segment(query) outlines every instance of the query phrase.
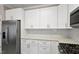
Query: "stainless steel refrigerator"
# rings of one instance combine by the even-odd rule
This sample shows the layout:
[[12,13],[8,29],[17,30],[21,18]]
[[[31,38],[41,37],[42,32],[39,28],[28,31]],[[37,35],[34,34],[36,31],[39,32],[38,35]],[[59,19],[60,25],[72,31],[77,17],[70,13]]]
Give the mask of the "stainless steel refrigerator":
[[5,20],[7,21],[2,21],[2,53],[5,54],[20,54],[21,53],[20,50],[20,43],[21,45],[20,38],[20,27],[21,29],[20,25],[21,23],[20,22],[22,21],[18,20]]

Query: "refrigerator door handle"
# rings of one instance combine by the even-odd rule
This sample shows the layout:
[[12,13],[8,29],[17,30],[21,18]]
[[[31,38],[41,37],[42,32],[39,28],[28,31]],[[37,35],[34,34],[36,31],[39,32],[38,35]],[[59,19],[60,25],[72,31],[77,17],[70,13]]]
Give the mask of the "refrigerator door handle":
[[8,35],[9,31],[9,27],[7,27],[6,32],[6,44],[10,43],[9,42],[9,33]]

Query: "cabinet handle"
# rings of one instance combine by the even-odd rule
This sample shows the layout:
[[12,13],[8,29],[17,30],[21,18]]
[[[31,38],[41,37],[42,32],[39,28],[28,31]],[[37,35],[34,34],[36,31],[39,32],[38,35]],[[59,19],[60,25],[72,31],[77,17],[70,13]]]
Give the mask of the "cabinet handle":
[[11,16],[11,20],[13,20],[13,18],[15,17]]
[[68,27],[68,24],[66,22],[65,27]]
[[33,28],[33,25],[29,26],[32,28]]
[[30,48],[30,44],[27,44],[27,48]]
[[47,24],[47,28],[50,28],[50,26],[51,25]]

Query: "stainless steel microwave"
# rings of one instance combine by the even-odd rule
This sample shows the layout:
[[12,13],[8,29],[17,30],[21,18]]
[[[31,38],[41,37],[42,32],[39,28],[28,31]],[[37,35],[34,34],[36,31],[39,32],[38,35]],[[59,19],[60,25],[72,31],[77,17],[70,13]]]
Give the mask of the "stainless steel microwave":
[[72,11],[70,15],[70,23],[71,27],[75,27],[79,28],[79,7],[78,7]]

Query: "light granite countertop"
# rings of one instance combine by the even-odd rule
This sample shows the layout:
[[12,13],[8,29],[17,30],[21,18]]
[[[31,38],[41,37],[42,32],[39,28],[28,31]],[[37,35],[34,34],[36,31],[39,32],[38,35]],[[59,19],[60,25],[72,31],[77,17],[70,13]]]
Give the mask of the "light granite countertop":
[[23,35],[22,34],[21,39],[25,39],[38,40],[47,40],[58,41],[60,43],[64,43],[75,44],[79,44],[79,41],[74,40],[70,38],[68,38],[62,35],[40,35],[36,34],[38,35],[28,34],[27,36]]

